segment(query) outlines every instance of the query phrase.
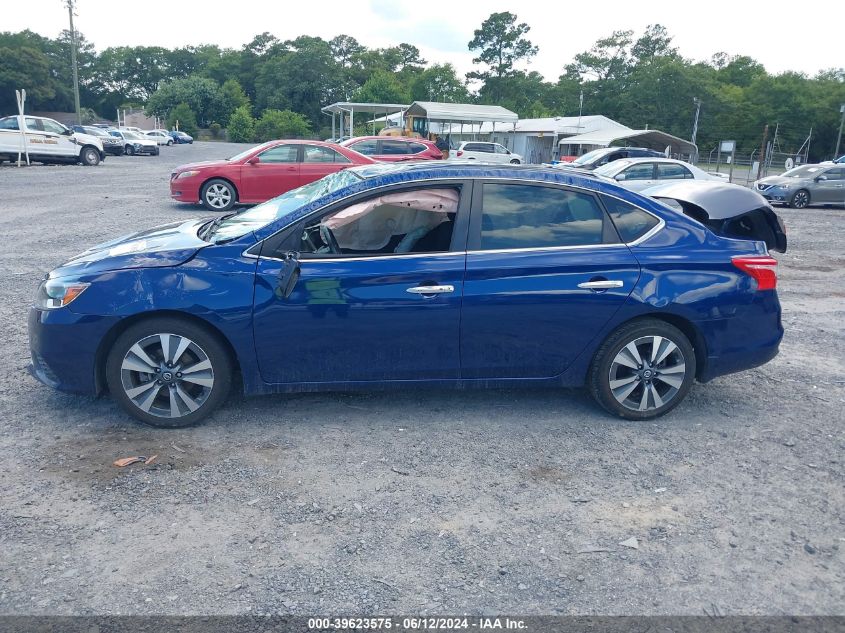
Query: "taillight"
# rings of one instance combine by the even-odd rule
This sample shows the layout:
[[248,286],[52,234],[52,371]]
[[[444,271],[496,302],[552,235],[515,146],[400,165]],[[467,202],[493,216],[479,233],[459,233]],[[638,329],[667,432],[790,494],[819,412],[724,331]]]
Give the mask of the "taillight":
[[462,156],[464,152],[462,151],[464,150],[458,150],[456,154],[458,157]]
[[732,258],[732,263],[738,268],[755,279],[758,285],[757,290],[771,290],[776,288],[777,282],[777,260],[769,256],[737,256]]

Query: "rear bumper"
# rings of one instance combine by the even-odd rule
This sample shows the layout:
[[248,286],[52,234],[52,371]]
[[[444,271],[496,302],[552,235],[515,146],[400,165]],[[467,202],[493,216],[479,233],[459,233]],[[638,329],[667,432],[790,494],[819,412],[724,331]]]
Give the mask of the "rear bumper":
[[42,383],[59,390],[78,394],[95,395],[99,390],[96,377],[97,351],[102,340],[111,327],[117,322],[117,318],[75,314],[66,308],[47,311],[31,308],[28,317],[28,324],[31,359],[30,373]]
[[707,350],[707,357],[705,365],[698,373],[699,381],[706,382],[719,376],[746,370],[765,364],[777,355],[784,331],[781,320],[781,310],[776,291],[757,292],[754,301],[741,313],[734,317],[696,323],[702,332]]

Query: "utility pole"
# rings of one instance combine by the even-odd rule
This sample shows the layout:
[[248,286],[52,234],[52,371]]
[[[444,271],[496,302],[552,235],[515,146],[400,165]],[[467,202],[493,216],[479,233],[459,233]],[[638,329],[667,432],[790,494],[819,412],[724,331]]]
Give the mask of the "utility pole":
[[82,124],[79,88],[77,58],[77,47],[76,36],[73,21],[76,0],[64,0],[68,9],[71,39],[71,59],[73,79],[74,96],[77,124]]
[[759,180],[762,176],[763,171],[763,167],[765,163],[766,155],[766,145],[768,138],[769,127],[767,123],[764,128],[763,135],[763,139],[761,145],[760,156],[756,178]]
[[[701,104],[701,100],[694,96],[693,102],[696,107],[694,122],[691,139],[692,144],[695,145],[696,141]],[[694,163],[698,161],[697,149]]]
[[833,159],[839,158],[839,154],[841,138],[843,133],[843,126],[845,123],[845,104],[841,104],[840,111],[842,115],[840,123],[839,134],[838,132],[836,147]]

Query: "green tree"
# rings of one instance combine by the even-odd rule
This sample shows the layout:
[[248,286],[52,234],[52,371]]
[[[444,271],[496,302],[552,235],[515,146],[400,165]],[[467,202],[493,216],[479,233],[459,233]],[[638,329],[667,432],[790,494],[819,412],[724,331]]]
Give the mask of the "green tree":
[[178,104],[170,110],[166,120],[169,129],[178,129],[192,136],[196,136],[198,130],[196,118],[194,112],[187,103],[183,102]]
[[251,113],[248,105],[242,105],[235,109],[229,119],[227,130],[228,141],[241,143],[252,142],[255,136],[255,121]]
[[255,125],[255,140],[262,142],[272,140],[288,138],[303,138],[311,134],[311,128],[309,122],[303,115],[289,110],[281,110],[269,109],[264,111],[262,115]]
[[236,79],[228,79],[222,85],[221,90],[223,101],[223,112],[225,113],[221,120],[223,125],[227,124],[232,113],[237,109],[243,106],[249,106],[249,99],[240,84]]
[[228,119],[227,105],[224,94],[218,85],[213,80],[197,76],[192,76],[185,79],[179,79],[163,83],[155,93],[148,100],[146,110],[149,114],[164,117],[175,107],[181,103],[186,103],[195,114],[197,121],[202,127],[206,127],[215,121],[224,121]]
[[411,100],[446,102],[466,102],[469,98],[466,86],[458,77],[454,67],[450,64],[435,64],[416,75],[411,82]]
[[517,62],[530,60],[539,50],[525,36],[531,29],[526,23],[517,23],[517,16],[509,12],[492,13],[474,33],[474,38],[467,44],[470,51],[480,51],[479,56],[473,59],[474,63],[487,65],[489,70],[480,72],[474,71],[467,74],[468,78],[481,80],[488,84],[488,93],[491,100],[497,100],[501,95],[504,78],[512,75]]
[[410,102],[410,96],[408,90],[397,78],[394,74],[381,70],[376,70],[372,75],[354,95],[354,99],[359,102],[372,103],[385,103],[404,104]]
[[48,57],[39,50],[27,46],[17,47],[10,47],[0,46],[0,112],[7,113],[17,113],[15,98],[15,89],[23,89],[27,91],[27,107],[44,103],[54,98],[55,94],[54,82],[50,72],[50,63]]

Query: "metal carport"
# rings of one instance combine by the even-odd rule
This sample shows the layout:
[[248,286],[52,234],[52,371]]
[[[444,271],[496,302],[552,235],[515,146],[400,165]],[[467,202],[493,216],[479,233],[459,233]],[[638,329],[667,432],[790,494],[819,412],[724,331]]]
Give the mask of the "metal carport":
[[[697,147],[694,143],[655,129],[635,130],[605,129],[578,135],[566,137],[559,141],[559,146],[586,147],[593,149],[615,145],[644,147],[663,152],[668,146],[670,155],[674,157],[693,157],[697,155]],[[564,155],[563,150],[559,154]]]
[[[332,138],[335,138],[344,136],[344,116],[348,114],[350,123],[350,135],[354,134],[353,130],[354,126],[353,117],[355,112],[360,112],[386,115],[398,112],[403,112],[410,107],[406,104],[370,103],[342,102],[337,102],[320,109],[324,114],[331,114],[332,118]],[[336,134],[336,116],[340,114],[340,121],[339,134]]]

